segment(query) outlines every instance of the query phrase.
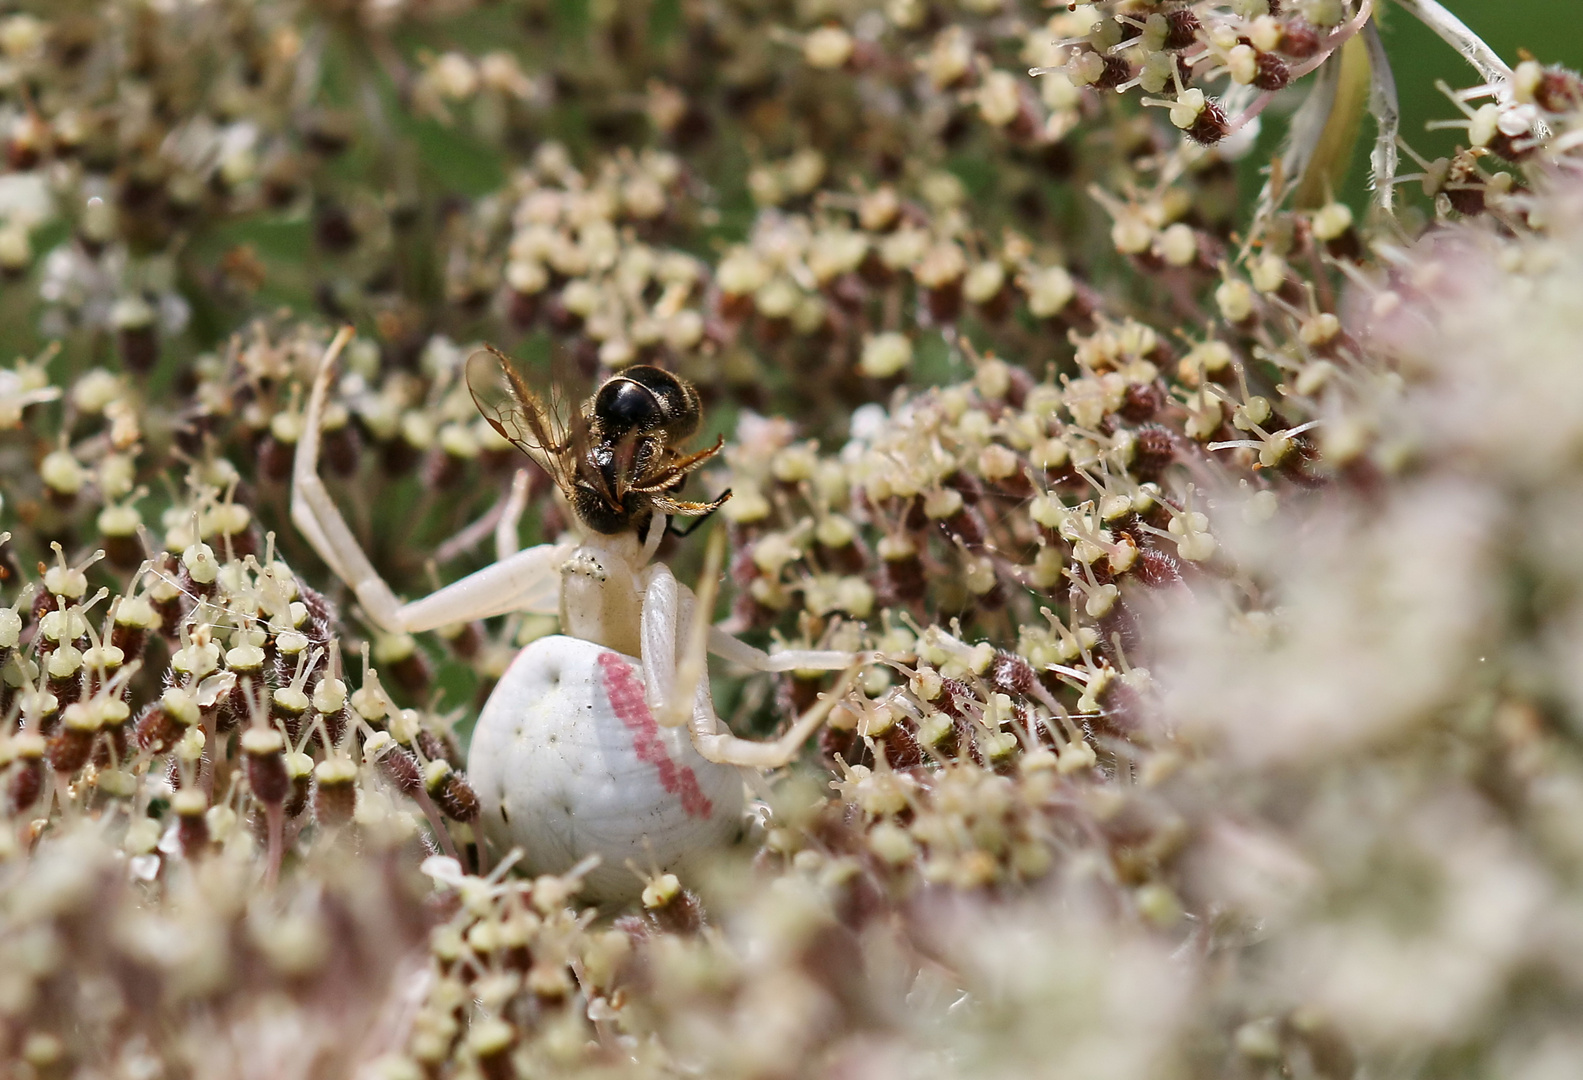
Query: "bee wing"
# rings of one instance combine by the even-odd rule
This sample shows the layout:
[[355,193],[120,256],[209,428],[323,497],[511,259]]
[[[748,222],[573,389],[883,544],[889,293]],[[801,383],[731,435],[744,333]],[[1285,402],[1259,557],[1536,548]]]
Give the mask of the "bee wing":
[[571,497],[575,470],[574,440],[554,395],[548,404],[527,385],[506,356],[491,345],[471,355],[466,366],[466,377],[469,390],[481,414],[494,430],[546,470],[564,494]]

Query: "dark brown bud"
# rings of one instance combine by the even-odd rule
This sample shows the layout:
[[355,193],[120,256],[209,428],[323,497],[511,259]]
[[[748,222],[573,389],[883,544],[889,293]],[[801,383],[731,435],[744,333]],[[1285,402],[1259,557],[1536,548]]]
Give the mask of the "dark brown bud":
[[820,728],[818,735],[818,746],[821,759],[828,764],[833,764],[837,756],[851,764],[863,763],[863,756],[866,750],[858,739],[855,728],[851,727],[838,727],[828,723]]
[[243,735],[241,741],[244,758],[245,774],[254,797],[269,805],[281,805],[289,793],[291,785],[284,759],[284,740],[280,733],[272,727],[250,727]]
[[1134,422],[1140,422],[1152,418],[1163,404],[1164,396],[1159,386],[1155,384],[1129,383],[1126,388],[1122,405],[1119,412],[1124,419]]
[[193,411],[184,414],[172,434],[174,441],[178,447],[190,456],[197,457],[201,455],[206,441],[215,425],[215,419],[209,412]]
[[343,708],[330,713],[315,713],[323,721],[323,734],[315,736],[316,741],[324,743],[324,735],[328,735],[328,745],[324,747],[327,750],[339,745],[346,730],[347,724],[347,711]]
[[977,696],[969,685],[959,680],[947,678],[941,680],[941,693],[931,702],[934,706],[956,719],[965,719],[968,715],[966,705],[977,700]]
[[331,757],[319,763],[313,771],[313,811],[315,820],[323,827],[339,827],[351,822],[356,808],[356,786],[357,768],[351,760],[343,757]]
[[1009,366],[1008,370],[1009,380],[1005,400],[1013,408],[1020,409],[1024,405],[1027,395],[1034,385],[1034,380],[1028,371],[1016,366]]
[[309,797],[314,764],[311,758],[305,754],[293,754],[286,758],[286,769],[291,785],[290,792],[285,805],[285,815],[288,819],[296,817],[306,807]]
[[1146,546],[1140,548],[1130,572],[1133,577],[1151,587],[1165,587],[1181,581],[1181,574],[1178,562],[1175,557],[1155,548]]
[[145,554],[141,541],[135,533],[129,534],[104,533],[101,538],[103,547],[111,564],[124,571],[135,570],[143,561]]
[[925,755],[910,722],[895,722],[876,741],[883,747],[887,762],[894,768],[899,769],[913,768],[922,764]]
[[257,452],[258,470],[261,478],[273,483],[282,483],[290,476],[295,449],[294,445],[283,442],[271,434],[266,434],[259,442]]
[[776,621],[777,613],[762,603],[747,590],[737,592],[732,605],[732,617],[749,628],[761,628],[772,624]]
[[337,204],[327,203],[319,208],[315,216],[313,231],[315,240],[324,250],[334,253],[343,253],[351,249],[358,241],[358,232],[349,214]]
[[1515,137],[1498,130],[1486,145],[1487,149],[1507,162],[1520,163],[1532,157],[1539,148],[1540,142],[1532,133],[1526,133]]
[[1137,429],[1133,452],[1132,471],[1142,480],[1155,480],[1175,460],[1176,448],[1175,436],[1169,428],[1156,424],[1147,424]]
[[324,596],[307,585],[299,576],[296,580],[299,601],[303,603],[308,613],[311,630],[304,632],[316,642],[327,642],[333,625],[337,618],[334,608]]
[[481,1018],[474,1021],[467,1040],[476,1057],[480,1070],[487,1080],[510,1080],[517,1075],[511,1060],[511,1052],[517,1041],[517,1031],[501,1018]]
[[879,543],[879,553],[882,561],[881,590],[888,599],[905,602],[921,599],[927,590],[927,581],[923,564],[911,542],[904,539],[892,540],[887,538]]
[[243,660],[229,667],[238,677],[229,693],[219,699],[218,722],[220,731],[232,731],[250,720],[255,710],[262,711],[270,695],[269,685],[263,679],[264,658],[262,649],[244,659],[236,656],[242,650],[234,648],[227,653],[227,661]]
[[421,459],[421,452],[403,438],[395,437],[380,444],[380,464],[385,473],[392,477],[400,477],[408,474],[417,466]]
[[1306,59],[1312,57],[1319,51],[1321,40],[1318,30],[1310,23],[1300,18],[1292,18],[1284,24],[1280,43],[1276,49],[1286,56],[1296,59]]
[[46,746],[42,737],[33,733],[24,733],[13,737],[13,748],[16,754],[7,786],[7,798],[13,812],[19,813],[31,807],[39,797],[43,789],[45,776],[44,761]]
[[104,738],[98,742],[94,756],[94,763],[101,768],[109,768],[114,763],[126,762],[128,754],[130,709],[117,697],[104,702],[100,709]]
[[963,509],[945,521],[944,526],[947,534],[952,540],[969,548],[981,547],[985,542],[988,527],[983,515],[975,505],[965,505]]
[[77,670],[62,676],[51,675],[48,680],[48,687],[61,706],[67,706],[77,702],[82,698],[84,691],[81,665]]
[[482,631],[478,622],[468,622],[459,625],[457,629],[444,638],[454,655],[465,660],[475,657],[483,641]]
[[423,789],[423,781],[421,767],[411,752],[402,747],[393,745],[379,760],[380,769],[399,789],[408,794],[414,794]]
[[427,777],[426,787],[435,803],[448,817],[461,822],[472,822],[479,816],[480,808],[478,797],[463,775],[451,769],[447,762],[442,761],[431,761],[426,771]]
[[209,539],[216,552],[223,553],[229,552],[237,558],[250,554],[257,556],[262,552],[261,537],[256,528],[251,525],[238,531],[219,533]]
[[1224,139],[1229,132],[1229,122],[1222,106],[1213,99],[1206,99],[1204,106],[1191,126],[1185,130],[1188,137],[1201,145],[1212,146]]
[[817,703],[819,694],[824,685],[822,677],[805,678],[796,673],[792,673],[780,678],[777,690],[777,705],[784,714],[790,716],[801,715]]
[[425,759],[431,761],[444,760],[454,769],[463,768],[463,761],[460,749],[448,732],[444,736],[428,728],[419,728],[415,741],[417,747]]
[[139,748],[158,754],[173,748],[182,736],[185,730],[160,702],[148,704],[140,713],[134,727],[134,738]]
[[1466,216],[1476,216],[1482,214],[1486,207],[1485,193],[1481,187],[1473,186],[1464,186],[1455,188],[1447,188],[1442,190],[1453,208]]
[[659,932],[690,936],[699,933],[707,924],[701,899],[690,890],[681,887],[662,904],[645,908],[644,915]]
[[509,320],[516,329],[523,330],[531,329],[538,319],[540,312],[540,293],[524,293],[513,290],[507,290],[506,298],[507,314]]
[[1193,44],[1201,25],[1200,20],[1190,8],[1181,8],[1166,13],[1167,33],[1163,43],[1164,48],[1174,51],[1184,49]]
[[422,469],[422,479],[425,486],[432,491],[442,491],[454,486],[461,481],[466,469],[467,460],[450,454],[437,446],[427,452],[424,458]]
[[125,369],[140,375],[146,374],[154,368],[159,356],[159,340],[156,326],[151,322],[145,325],[122,326],[117,335],[118,351]]
[[733,525],[731,539],[733,554],[729,564],[728,571],[732,583],[743,590],[762,574],[753,558],[752,544],[754,537],[738,526]]
[[47,741],[46,758],[57,773],[66,776],[73,774],[87,763],[99,728],[98,718],[95,712],[81,702],[66,707],[60,728]]
[[1129,80],[1132,76],[1131,66],[1119,56],[1105,56],[1103,71],[1093,84],[1096,89],[1105,90],[1114,89]]
[[953,323],[961,314],[963,295],[962,282],[959,277],[957,280],[925,290],[925,299],[930,316],[937,324]]
[[1543,110],[1554,113],[1563,113],[1573,111],[1583,104],[1583,77],[1561,68],[1548,68],[1544,72],[1539,84],[1534,93],[1535,100]]
[[208,852],[210,835],[206,818],[208,801],[201,788],[189,787],[178,791],[172,796],[171,807],[177,816],[178,828],[177,833],[184,857],[190,860],[196,859]]
[[124,658],[129,661],[141,656],[147,644],[148,632],[146,628],[127,625],[117,622],[111,629],[110,644],[121,650]]
[[339,477],[348,477],[356,474],[360,462],[362,445],[356,427],[349,422],[332,428],[328,427],[322,432],[321,457],[329,472]]
[[381,638],[375,645],[375,658],[381,673],[388,673],[395,684],[412,696],[422,695],[429,686],[433,673],[426,656],[409,635],[399,635]]
[[1013,653],[1000,650],[991,665],[990,673],[993,684],[1001,691],[1010,694],[1025,695],[1031,692],[1036,680],[1035,672],[1025,659]]
[[853,538],[838,546],[832,547],[819,543],[816,549],[820,562],[836,572],[850,575],[860,573],[867,564],[865,547]]
[[1279,91],[1287,85],[1290,79],[1290,70],[1287,64],[1278,56],[1273,53],[1259,52],[1256,57],[1256,70],[1252,84],[1259,89],[1270,92]]
[[[213,594],[216,588],[216,579],[201,582],[194,579],[185,563],[181,563],[177,572],[177,585],[182,595],[206,598]],[[166,619],[167,625],[178,620]]]

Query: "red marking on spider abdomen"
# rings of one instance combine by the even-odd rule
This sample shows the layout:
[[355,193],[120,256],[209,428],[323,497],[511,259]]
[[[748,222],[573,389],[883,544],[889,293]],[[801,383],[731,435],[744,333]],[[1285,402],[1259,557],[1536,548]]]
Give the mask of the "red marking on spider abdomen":
[[663,788],[668,792],[679,796],[683,809],[690,816],[707,819],[713,815],[712,802],[704,795],[693,771],[672,761],[660,738],[659,728],[646,703],[643,687],[627,662],[614,652],[602,652],[598,657],[604,688],[616,715],[632,734],[635,751],[641,760],[655,767]]

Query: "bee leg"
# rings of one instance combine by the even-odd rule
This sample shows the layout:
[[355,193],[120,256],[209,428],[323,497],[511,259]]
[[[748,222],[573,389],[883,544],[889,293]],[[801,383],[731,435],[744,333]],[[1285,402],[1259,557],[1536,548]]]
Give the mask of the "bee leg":
[[[705,512],[702,516],[697,518],[686,528],[679,528],[675,526],[674,521],[668,521],[666,529],[669,534],[681,538],[686,538],[708,521],[718,508],[718,505]],[[717,501],[722,503],[732,494],[728,488]]]
[[300,531],[333,572],[351,589],[372,624],[387,632],[414,632],[514,611],[555,612],[559,609],[559,567],[571,551],[571,543],[539,546],[519,552],[415,602],[404,605],[375,570],[331,498],[317,470],[323,412],[336,361],[353,334],[349,326],[338,333],[326,351],[310,395],[303,434],[298,442],[293,465],[291,516]]

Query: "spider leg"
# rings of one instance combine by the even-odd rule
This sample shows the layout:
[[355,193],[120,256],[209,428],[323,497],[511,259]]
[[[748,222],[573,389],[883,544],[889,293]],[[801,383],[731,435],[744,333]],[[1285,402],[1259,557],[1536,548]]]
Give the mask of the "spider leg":
[[[872,654],[832,650],[790,649],[771,654],[746,643],[716,627],[708,626],[704,646],[709,653],[756,672],[784,672],[800,670],[842,670],[854,664],[865,664],[872,661]],[[692,624],[691,606],[693,602],[691,591],[677,583],[667,568],[657,564],[651,571],[644,602],[644,625],[653,629],[644,629],[645,666],[651,688],[656,687],[656,678],[647,662],[649,645],[662,651],[664,671],[669,672],[677,663],[676,629],[669,630],[667,639],[665,628]],[[704,606],[705,613],[712,610],[714,589],[720,575],[719,562],[714,562],[712,571],[708,559],[699,591],[709,594]],[[651,708],[668,699],[669,694],[655,690],[650,697]],[[712,537],[710,551],[714,555],[716,544]],[[650,614],[651,600],[654,605],[654,614]],[[724,503],[724,494],[716,503]]]
[[669,520],[663,511],[651,518],[648,532],[644,538],[639,567],[650,565],[664,537],[669,530]]
[[348,326],[335,335],[323,358],[309,398],[304,431],[298,443],[293,464],[291,519],[330,569],[351,589],[372,624],[387,632],[414,632],[518,610],[555,613],[559,605],[559,567],[571,550],[572,544],[544,545],[521,551],[412,603],[403,604],[376,571],[335,505],[317,471],[322,417],[337,358],[354,334]]
[[[704,663],[712,638],[709,620],[724,553],[724,534],[718,532],[711,540],[698,596],[694,597],[662,564],[652,568],[644,596],[641,639],[648,701],[660,724],[673,727],[687,722],[693,747],[710,762],[764,769],[777,768],[793,760],[809,737],[821,726],[833,706],[848,693],[864,661],[863,654],[829,653],[812,655],[843,658],[846,670],[834,689],[803,714],[779,738],[766,742],[740,738],[724,730],[714,711]],[[685,631],[686,639],[678,653],[678,636]]]
[[679,628],[690,623],[697,602],[691,592],[679,583],[666,565],[657,562],[647,569],[647,582],[644,587],[640,623],[640,640],[648,706],[660,725],[672,727],[685,723],[691,710],[684,704],[693,697],[699,681],[707,685],[707,680],[692,679],[693,688],[684,695],[678,693],[680,655],[677,638]]
[[748,644],[716,627],[710,627],[707,641],[708,651],[714,655],[756,672],[783,672],[801,670],[841,670],[857,663],[869,663],[873,654],[833,650],[787,649],[772,654]]
[[527,469],[518,469],[513,478],[511,489],[495,528],[496,562],[503,562],[517,553],[520,547],[519,533],[520,523],[528,501],[530,476]]
[[806,742],[824,722],[831,710],[851,689],[859,670],[856,665],[847,670],[831,691],[820,695],[819,700],[799,717],[778,739],[765,742],[742,738],[720,730],[721,725],[714,713],[712,702],[706,699],[700,701],[692,716],[690,732],[694,746],[705,759],[716,763],[761,769],[773,769],[786,765],[797,757]]

